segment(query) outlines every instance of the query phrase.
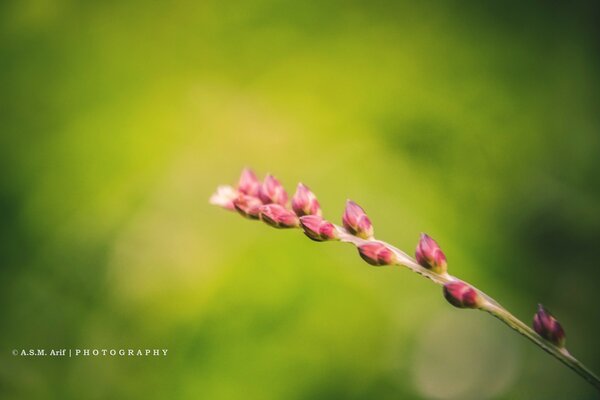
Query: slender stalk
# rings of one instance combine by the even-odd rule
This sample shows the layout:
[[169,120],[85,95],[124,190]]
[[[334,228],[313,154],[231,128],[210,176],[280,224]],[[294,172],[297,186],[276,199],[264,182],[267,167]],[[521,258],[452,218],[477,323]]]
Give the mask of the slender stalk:
[[[590,370],[569,353],[565,348],[561,348],[546,340],[539,335],[531,328],[520,320],[507,310],[491,297],[470,284],[480,295],[485,300],[479,309],[492,315],[548,353],[553,356],[587,381],[597,389],[600,390],[600,379]],[[371,242],[376,242],[381,243],[394,252],[397,260],[396,265],[406,267],[412,271],[429,279],[433,282],[441,286],[445,284],[459,279],[447,273],[441,274],[435,273],[419,265],[414,259],[404,252],[385,242],[373,239],[363,239],[350,234],[342,227],[336,226],[339,236],[340,241],[349,243],[359,246]]]
[[600,391],[600,379],[582,363],[575,358],[564,348],[559,348],[541,337],[529,327],[504,308],[498,305],[492,304],[486,304],[480,309],[489,313],[507,325],[511,328],[527,338],[542,349],[556,358],[591,384]]

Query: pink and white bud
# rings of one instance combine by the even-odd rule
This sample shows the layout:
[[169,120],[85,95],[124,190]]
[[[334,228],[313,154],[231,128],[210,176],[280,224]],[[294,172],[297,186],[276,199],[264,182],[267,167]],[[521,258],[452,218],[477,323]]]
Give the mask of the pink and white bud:
[[239,213],[245,217],[252,219],[260,219],[260,209],[263,204],[257,197],[241,194],[232,202],[235,208]]
[[315,215],[309,215],[300,217],[300,223],[303,229],[306,236],[315,241],[319,241],[336,240],[338,237],[337,231],[335,227],[331,222],[324,220],[321,216]]
[[458,308],[476,308],[480,307],[483,301],[481,297],[476,290],[467,284],[461,281],[453,281],[444,285],[443,290],[444,296],[449,303]]
[[278,204],[269,204],[261,207],[260,210],[262,220],[269,225],[276,228],[290,228],[297,227],[299,223],[298,217],[291,211],[282,206]]
[[396,256],[394,252],[382,243],[376,242],[363,244],[357,248],[361,257],[368,263],[375,266],[390,265],[396,263]]
[[447,270],[447,261],[445,256],[436,241],[424,233],[422,232],[419,243],[416,249],[415,256],[418,263],[425,268],[429,269],[439,274],[445,273]]
[[269,174],[265,178],[259,192],[259,197],[264,204],[269,204],[273,203],[278,204],[285,206],[288,200],[288,196],[284,188],[276,178]]
[[566,338],[564,330],[556,318],[540,304],[538,304],[538,310],[533,319],[533,328],[540,336],[561,348],[565,347]]
[[242,172],[238,184],[238,192],[251,196],[258,197],[260,192],[261,184],[253,171],[249,168],[245,168]]
[[357,203],[347,199],[345,211],[343,217],[343,226],[353,235],[366,239],[372,238],[374,233],[372,223],[362,208]]
[[209,203],[229,210],[234,210],[234,200],[238,197],[238,193],[235,189],[230,186],[226,185],[218,186],[217,191],[209,198]]
[[297,184],[297,189],[292,199],[292,208],[297,216],[314,215],[321,215],[320,205],[316,197],[313,193],[308,187],[301,183]]

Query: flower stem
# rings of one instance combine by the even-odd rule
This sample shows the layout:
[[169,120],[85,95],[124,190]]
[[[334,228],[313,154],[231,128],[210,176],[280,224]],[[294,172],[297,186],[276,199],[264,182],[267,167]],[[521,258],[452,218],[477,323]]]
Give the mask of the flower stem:
[[[600,379],[584,365],[571,355],[565,348],[561,348],[546,340],[539,335],[531,328],[516,317],[503,307],[495,300],[480,290],[471,285],[481,296],[485,300],[479,309],[492,315],[526,338],[545,351],[553,356],[587,381],[597,389],[600,390]],[[359,246],[371,242],[378,242],[383,244],[389,248],[395,253],[397,260],[397,265],[406,267],[412,271],[431,280],[433,282],[441,286],[445,284],[459,279],[446,273],[442,274],[438,274],[430,270],[423,267],[407,254],[394,246],[382,241],[373,239],[363,239],[348,233],[343,227],[337,226],[339,241],[350,243]]]
[[511,328],[527,338],[542,349],[556,358],[590,383],[597,389],[600,390],[600,379],[591,371],[568,352],[566,348],[560,348],[542,338],[529,327],[504,308],[496,304],[486,303],[481,309],[489,313],[507,325]]

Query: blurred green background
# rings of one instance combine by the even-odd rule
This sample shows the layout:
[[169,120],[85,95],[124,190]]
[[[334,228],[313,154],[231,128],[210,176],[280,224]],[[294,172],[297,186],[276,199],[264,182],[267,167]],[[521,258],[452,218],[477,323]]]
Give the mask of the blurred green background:
[[[598,2],[480,2],[302,1],[202,2],[22,0],[0,2],[0,397],[4,399],[574,399],[595,398],[595,392],[582,379],[487,314],[451,308],[438,287],[405,270],[368,267],[348,245],[313,243],[296,231],[278,231],[208,205],[208,198],[219,183],[235,183],[242,166],[275,174],[291,192],[300,180],[316,191],[327,217],[339,222],[346,197],[361,203],[372,218],[378,236],[412,253],[421,230],[436,238],[448,256],[451,272],[480,286],[528,323],[542,301],[565,325],[570,350],[596,372],[600,371],[597,246],[600,241],[600,154]],[[91,357],[87,358],[13,357],[12,348],[169,348],[167,358]]]

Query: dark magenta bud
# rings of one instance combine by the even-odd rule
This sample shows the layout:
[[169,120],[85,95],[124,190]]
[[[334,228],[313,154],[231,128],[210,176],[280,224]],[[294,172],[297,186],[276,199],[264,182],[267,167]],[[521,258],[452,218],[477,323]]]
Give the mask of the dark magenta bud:
[[309,215],[300,217],[300,223],[303,229],[306,236],[315,241],[321,241],[334,240],[338,238],[337,231],[335,227],[331,222],[324,220],[321,216],[315,215]]
[[474,288],[461,281],[453,281],[444,285],[443,290],[444,296],[449,303],[458,308],[477,308],[481,305],[482,301],[481,297]]
[[360,206],[351,200],[347,200],[345,211],[343,217],[343,226],[353,235],[366,239],[372,238],[374,233],[372,224],[365,212]]
[[418,263],[425,268],[429,269],[439,274],[445,273],[447,270],[447,263],[446,258],[436,241],[424,233],[422,232],[419,243],[416,249],[415,256]]
[[396,256],[394,252],[382,243],[376,242],[370,242],[362,245],[357,248],[361,257],[368,263],[375,266],[390,265],[396,263]]
[[540,336],[561,348],[565,346],[566,339],[564,330],[556,318],[540,304],[538,304],[538,310],[533,319],[533,328]]

